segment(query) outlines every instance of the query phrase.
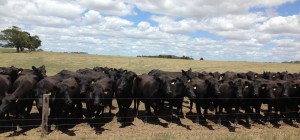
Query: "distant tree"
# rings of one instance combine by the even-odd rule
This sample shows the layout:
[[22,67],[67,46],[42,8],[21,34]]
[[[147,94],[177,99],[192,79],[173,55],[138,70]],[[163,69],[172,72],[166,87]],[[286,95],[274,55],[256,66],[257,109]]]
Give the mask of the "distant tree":
[[201,56],[200,60],[204,60]]
[[17,50],[17,52],[23,52],[25,48],[26,48],[31,51],[35,51],[37,48],[41,46],[41,41],[38,36],[31,36],[30,33],[20,30],[22,29],[16,26],[13,26],[1,31],[0,36],[0,42],[1,40],[4,44],[3,43],[2,47],[12,48],[16,48]]

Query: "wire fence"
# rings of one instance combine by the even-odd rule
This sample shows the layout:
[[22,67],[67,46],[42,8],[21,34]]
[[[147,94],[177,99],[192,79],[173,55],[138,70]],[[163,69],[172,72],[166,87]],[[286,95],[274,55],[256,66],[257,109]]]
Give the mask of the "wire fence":
[[[257,97],[245,98],[241,98],[223,97],[217,97],[201,98],[195,97],[197,98],[190,98],[188,99],[197,100],[229,100],[227,99],[236,100],[269,100],[278,100],[295,99],[299,99],[300,101],[300,97],[277,97],[273,98],[265,97]],[[122,98],[115,97],[111,98],[107,97],[108,98],[104,97],[106,98],[99,98],[102,99],[108,100],[110,99],[123,100],[121,99],[132,100],[173,100],[186,99],[182,97],[167,98],[169,97],[163,98],[134,98],[126,98],[120,97]],[[36,100],[40,98],[38,98],[19,98],[15,100]],[[71,98],[69,99],[82,100],[90,100],[93,98]],[[66,98],[53,98],[56,100],[64,100],[68,98]]]
[[[86,106],[82,108],[84,113],[81,117],[53,117],[53,116],[48,119],[48,122],[61,122],[58,124],[54,124],[58,127],[65,126],[73,126],[77,125],[81,123],[86,123],[90,125],[104,125],[117,119],[120,123],[125,124],[132,124],[136,118],[144,121],[148,120],[147,123],[154,123],[158,124],[162,122],[161,119],[168,123],[181,123],[183,118],[188,119],[194,122],[205,122],[209,121],[218,124],[225,121],[231,122],[242,121],[246,121],[250,115],[252,121],[261,121],[270,122],[273,120],[279,121],[286,120],[290,120],[294,121],[296,120],[300,120],[300,116],[298,111],[284,111],[274,112],[274,108],[269,112],[265,109],[260,110],[260,115],[254,112],[248,113],[244,112],[244,109],[241,109],[242,112],[237,112],[233,106],[231,113],[224,113],[222,110],[221,113],[217,112],[209,111],[209,113],[204,115],[198,113],[193,110],[193,113],[187,112],[180,114],[176,113],[172,114],[170,108],[167,107],[165,103],[164,108],[162,113],[157,115],[150,115],[145,113],[143,109],[139,109],[137,116],[131,109],[127,116],[120,116],[120,114],[113,114],[108,116],[106,111],[102,117],[101,113],[99,117],[86,118],[87,114]],[[41,127],[42,117],[30,118],[18,118],[12,117],[8,119],[0,119],[0,128],[12,130],[17,126],[21,128],[32,128]],[[168,101],[177,100],[183,100],[185,105],[184,107],[188,108],[186,105],[188,102],[187,97],[183,98],[179,98],[117,98],[106,98],[104,99],[119,100],[125,99],[128,100],[170,100]],[[240,100],[235,98],[196,98],[193,100],[229,100],[227,99],[236,100]],[[244,98],[243,101],[248,100],[260,100],[271,99],[269,98]],[[288,98],[276,98],[284,100],[289,99],[295,100],[300,99],[300,97],[290,97]],[[25,100],[35,100],[38,98],[25,98],[21,99],[18,99],[18,101]],[[72,98],[70,99],[82,100],[86,100],[91,98]],[[66,98],[55,98],[55,100],[63,100]],[[146,118],[152,118],[154,117],[158,119],[152,120]],[[5,125],[5,123],[8,123],[11,122],[11,125]],[[174,117],[182,118],[182,119],[173,119]],[[200,117],[199,121],[196,119]],[[203,116],[206,118],[203,120]],[[128,121],[129,118],[132,121]],[[72,120],[72,123],[68,122]],[[281,105],[286,105],[285,103]],[[48,111],[51,109],[50,107]],[[195,108],[195,106],[192,107]]]

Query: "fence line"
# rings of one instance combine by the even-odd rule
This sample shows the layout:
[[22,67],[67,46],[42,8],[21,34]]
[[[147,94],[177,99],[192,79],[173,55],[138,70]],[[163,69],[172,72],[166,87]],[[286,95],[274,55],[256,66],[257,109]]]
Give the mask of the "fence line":
[[[233,100],[269,100],[267,99],[276,100],[281,100],[296,99],[300,99],[300,97],[284,97],[268,98],[261,98],[257,97],[249,98],[219,98],[215,97],[217,98],[194,98],[190,99],[189,97],[189,100],[198,100],[196,99],[203,100],[221,100],[223,99],[230,100],[228,99]],[[148,100],[146,99],[151,100],[157,99],[160,100],[174,100],[185,99],[183,98],[100,98],[100,100],[107,99],[125,99],[129,100],[127,99],[131,99]],[[40,98],[20,98],[17,100],[35,100]],[[90,99],[92,98],[69,98],[71,99],[75,99],[79,100],[77,99],[83,100]],[[56,99],[63,100],[67,98],[65,98],[54,98]]]

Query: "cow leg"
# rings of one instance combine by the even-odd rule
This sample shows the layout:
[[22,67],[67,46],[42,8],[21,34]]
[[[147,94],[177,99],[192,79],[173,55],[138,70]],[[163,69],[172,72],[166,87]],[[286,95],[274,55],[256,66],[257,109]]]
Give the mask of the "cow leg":
[[136,115],[138,115],[138,111],[140,103],[140,100],[139,99],[137,99],[133,101],[136,101],[135,105],[136,104],[135,110],[134,108]]
[[109,102],[108,106],[109,104],[109,114],[111,117],[112,113],[111,111],[112,109],[112,99],[110,99]]
[[235,125],[238,125],[238,121],[240,113],[239,115],[239,106],[237,104],[235,107],[235,113],[236,111],[235,118]]
[[254,108],[255,108],[255,113],[254,117],[255,121],[260,121],[260,116],[259,118],[260,114],[260,110],[261,106],[260,108],[261,104],[256,104]]
[[218,125],[221,125],[221,116],[223,111],[221,110],[223,110],[223,106],[221,105],[217,106],[219,107],[219,110],[216,110],[218,119]]
[[189,109],[189,114],[192,114],[193,101],[194,100],[190,100],[190,104],[189,108],[190,110]]
[[173,103],[169,102],[169,106],[170,114],[170,119],[172,123],[173,117],[173,106],[171,104]]
[[151,111],[149,103],[146,103],[145,101],[145,107],[146,115],[144,121],[146,124],[148,120],[148,116],[152,115],[151,114]]
[[203,119],[201,111],[200,104],[198,103],[196,103],[196,107],[197,113],[196,117],[197,115],[196,122],[197,123],[201,122],[199,121],[199,117],[201,117],[201,121],[203,121]]
[[251,115],[249,114],[252,114],[250,107],[251,106],[246,105],[245,108],[246,124],[249,125],[250,125],[251,121]]
[[272,105],[270,104],[268,104],[268,108],[267,112],[266,116],[267,114],[266,118],[267,116],[267,121],[270,122],[271,121],[270,117],[271,118],[270,116],[272,111]]

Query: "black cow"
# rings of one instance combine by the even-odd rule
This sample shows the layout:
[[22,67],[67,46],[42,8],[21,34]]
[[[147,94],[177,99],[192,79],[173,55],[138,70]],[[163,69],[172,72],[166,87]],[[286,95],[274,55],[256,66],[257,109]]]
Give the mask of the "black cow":
[[172,98],[167,100],[169,101],[169,107],[172,113],[172,109],[174,105],[177,109],[177,115],[183,115],[182,110],[183,97],[186,96],[187,96],[191,99],[195,98],[196,96],[190,83],[191,81],[191,77],[188,76],[192,74],[191,69],[187,71],[182,70],[182,72],[169,72],[158,70],[153,70],[148,73],[150,75],[158,77],[165,76],[171,83]]
[[46,94],[50,93],[51,94],[50,97],[50,106],[52,106],[51,104],[52,104],[55,98],[55,94],[54,89],[58,83],[65,79],[72,77],[76,77],[77,73],[67,70],[63,70],[59,72],[56,75],[47,77],[39,81],[37,84],[35,91],[36,92],[35,97],[37,98],[36,101],[36,105],[38,109],[40,112],[41,114],[42,104],[43,95]]
[[134,81],[134,95],[136,99],[134,107],[134,108],[138,113],[139,104],[141,100],[145,105],[146,114],[145,121],[146,123],[147,121],[147,117],[152,115],[150,107],[154,108],[154,114],[157,116],[161,110],[163,106],[162,99],[164,99],[170,96],[172,92],[171,90],[170,83],[167,78],[162,77],[150,76],[146,74],[137,77]]
[[[237,113],[236,117],[240,117],[239,116],[239,110],[241,107],[244,111],[245,110],[246,119],[246,123],[249,125],[250,123],[252,111],[251,110],[253,104],[253,100],[255,91],[255,89],[252,83],[252,81],[245,79],[239,79],[239,78],[234,80],[236,91],[236,104],[235,108]],[[258,92],[257,90],[256,92]],[[235,118],[237,119],[239,118]]]
[[220,74],[219,79],[220,80],[226,81],[227,80],[233,80],[237,78],[238,78],[238,77],[237,73],[233,72],[231,72],[227,71],[227,72]]
[[[257,92],[254,93],[255,99],[253,102],[253,110],[254,108],[256,112],[255,117],[255,118],[257,122],[260,118],[259,119],[261,108],[261,106],[263,103],[266,104],[271,107],[271,101],[275,99],[275,97],[273,93],[274,89],[275,88],[271,88],[277,85],[275,83],[270,81],[270,80],[261,79],[257,79],[253,81],[254,88],[259,92]],[[268,106],[268,112],[270,112],[270,108]]]
[[299,112],[298,114],[299,109],[298,106],[300,103],[300,80],[290,80],[292,81],[288,81],[288,92],[283,94],[283,101],[282,103],[285,107],[284,111],[285,113],[283,114],[286,119],[287,119],[288,123],[292,124],[294,119],[299,118]]
[[248,80],[254,80],[258,78],[262,78],[262,75],[260,75],[257,73],[252,71],[248,71],[246,74]]
[[194,93],[196,94],[196,98],[190,100],[190,114],[192,111],[192,107],[194,102],[196,104],[197,116],[196,122],[198,123],[199,121],[199,116],[202,122],[203,120],[204,122],[205,116],[202,116],[201,110],[201,106],[204,110],[204,115],[207,115],[208,111],[208,109],[213,103],[213,98],[220,94],[219,87],[219,83],[216,78],[211,77],[207,79],[200,79],[199,77],[195,77],[191,79],[191,84],[193,87]]
[[50,114],[55,120],[56,126],[58,125],[56,124],[61,124],[61,121],[65,121],[60,119],[61,118],[65,118],[74,117],[77,115],[75,114],[77,111],[81,111],[82,108],[81,101],[79,98],[80,96],[79,90],[79,86],[75,78],[71,77],[70,78],[64,79],[55,86],[53,91],[55,95],[53,105],[51,108],[51,110]]
[[13,87],[13,93],[6,96],[2,99],[2,103],[0,107],[0,114],[2,114],[7,111],[11,110],[7,110],[11,105],[13,103],[17,100],[16,105],[16,109],[11,109],[17,112],[17,117],[28,117],[30,113],[33,104],[34,92],[35,87],[38,81],[46,77],[46,72],[45,67],[44,65],[37,68],[34,66],[32,66],[32,70],[23,70],[20,74],[16,81],[14,82]]
[[273,72],[263,72],[262,76],[263,76],[264,79],[271,80],[279,80],[280,78],[278,74]]
[[80,94],[86,94],[87,92],[87,88],[90,88],[92,80],[93,81],[95,81],[102,78],[108,77],[108,75],[102,72],[95,71],[92,69],[87,68],[83,69],[80,69],[75,72],[80,73],[76,75],[76,78],[79,79],[80,90]]
[[117,102],[119,109],[119,115],[122,121],[126,122],[126,119],[128,112],[130,106],[131,106],[133,98],[134,98],[133,93],[133,81],[136,76],[137,76],[134,72],[128,71],[124,73],[123,73],[121,77],[118,80],[116,85],[117,89],[114,91],[116,91],[116,95],[115,96],[117,100]]
[[219,88],[221,94],[218,95],[217,98],[214,103],[215,107],[216,114],[218,117],[218,123],[221,124],[221,115],[223,111],[223,107],[224,108],[227,114],[226,115],[227,120],[231,115],[232,113],[232,108],[236,106],[236,100],[233,100],[237,97],[236,96],[235,92],[242,92],[238,89],[237,89],[235,84],[233,80],[228,80],[226,81],[221,81]]
[[[111,78],[107,77],[105,78],[103,78],[97,81],[92,83],[91,87],[91,91],[87,93],[86,98],[86,102],[88,113],[89,118],[93,117],[94,116],[98,117],[100,112],[102,116],[103,114],[104,116],[104,108],[107,106],[109,106],[109,114],[111,115],[112,102],[113,96],[113,81]],[[94,113],[96,110],[96,114]]]

